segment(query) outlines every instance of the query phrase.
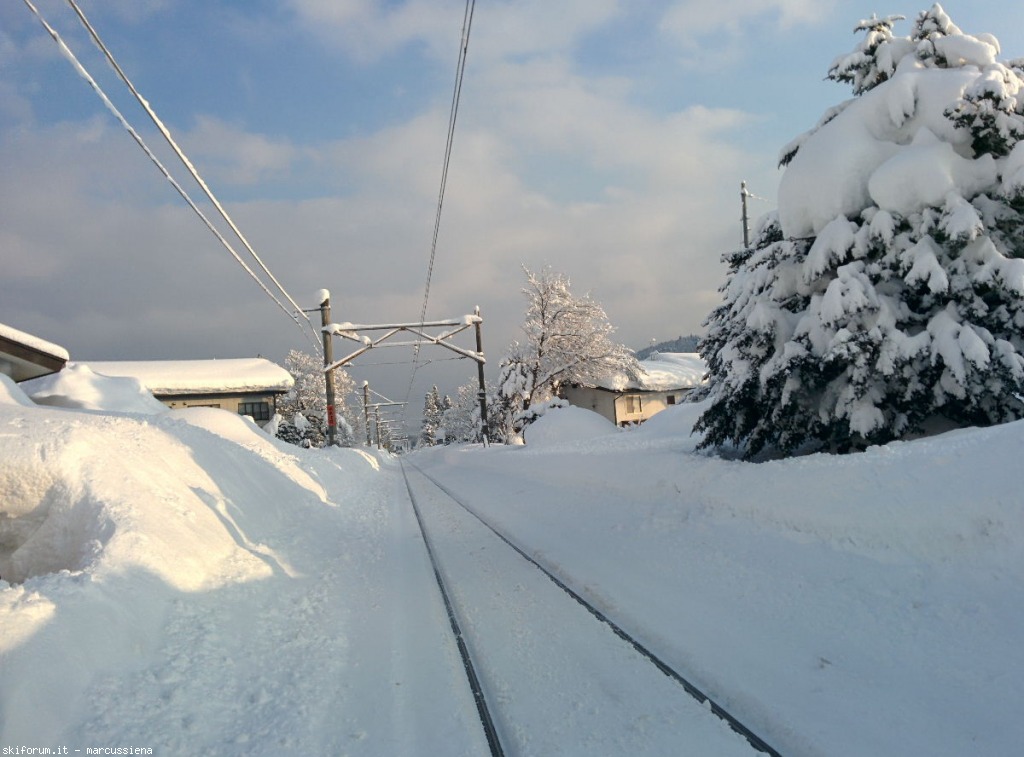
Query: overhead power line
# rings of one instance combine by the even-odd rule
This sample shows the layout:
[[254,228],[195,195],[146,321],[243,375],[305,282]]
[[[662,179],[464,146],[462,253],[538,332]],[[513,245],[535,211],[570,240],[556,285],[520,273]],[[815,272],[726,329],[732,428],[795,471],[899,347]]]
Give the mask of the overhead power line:
[[[101,87],[74,54],[58,33],[46,20],[30,0],[23,0],[37,18],[64,55],[163,175],[244,270],[295,324],[305,332],[298,318],[299,314],[309,323],[308,318],[261,261],[224,209],[212,194],[191,163],[173,140],[150,106],[132,85],[73,0],[68,1],[108,60],[153,120],[182,161],[238,237],[285,297],[297,310],[292,313],[256,274],[174,178],[120,111],[112,102]],[[314,339],[310,340],[320,350],[320,344]]]
[[444,199],[460,100],[468,49],[469,38],[475,6],[475,0],[467,0],[464,15],[459,55],[456,72],[456,78],[451,105],[441,180],[432,238],[431,249],[426,281],[424,299],[421,311],[421,320],[425,320],[435,259]]
[[[465,69],[470,35],[475,7],[475,0],[466,0],[460,42],[455,81],[450,111],[445,150],[428,266],[420,320],[425,322],[429,298],[438,240],[451,155]],[[411,372],[406,401],[411,393],[413,383],[418,367],[419,346],[414,349],[413,368]]]

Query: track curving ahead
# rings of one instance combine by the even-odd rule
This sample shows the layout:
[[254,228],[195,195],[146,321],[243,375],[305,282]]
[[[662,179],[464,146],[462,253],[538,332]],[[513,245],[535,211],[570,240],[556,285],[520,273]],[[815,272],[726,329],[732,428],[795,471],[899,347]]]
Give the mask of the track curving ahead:
[[[517,557],[504,559],[518,559],[520,567],[516,570],[530,570],[550,586],[557,587],[558,594],[572,598],[577,606],[625,645],[650,668],[658,672],[674,686],[700,705],[702,710],[714,715],[757,752],[779,757],[779,753],[738,719],[683,676],[555,575],[553,571],[529,554],[503,534],[471,507],[443,485],[413,463],[408,464],[428,483],[432,491],[441,493],[446,503],[453,503],[485,532],[509,549]],[[498,723],[505,724],[505,732],[513,729],[515,725],[507,725],[506,706],[488,704],[488,687],[482,683],[481,665],[475,661],[459,620],[458,603],[452,597],[464,579],[447,577],[428,529],[405,463],[400,464],[411,502],[433,565],[436,579],[449,614],[449,619],[459,647],[492,755],[505,754]],[[445,544],[444,554],[454,547]],[[422,499],[427,499],[424,489],[420,489]],[[486,548],[480,545],[476,550],[482,551]]]

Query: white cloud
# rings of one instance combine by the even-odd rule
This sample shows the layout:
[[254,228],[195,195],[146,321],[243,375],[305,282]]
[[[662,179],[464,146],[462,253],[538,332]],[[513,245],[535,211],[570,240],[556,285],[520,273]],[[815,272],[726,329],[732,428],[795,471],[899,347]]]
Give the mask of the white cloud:
[[684,40],[690,40],[695,37],[717,33],[735,34],[741,27],[759,23],[762,34],[769,32],[762,26],[766,22],[783,30],[802,24],[815,25],[830,17],[838,3],[834,0],[721,0],[711,3],[700,0],[679,0],[666,10],[661,23],[661,30]]
[[210,116],[199,116],[194,128],[182,136],[181,143],[185,152],[197,165],[201,165],[204,179],[234,186],[254,184],[287,173],[300,158],[304,152],[286,140],[273,140],[263,135],[249,133],[240,128]]
[[[406,45],[416,43],[424,45],[435,60],[456,62],[464,8],[463,4],[439,3],[434,0],[409,0],[395,4],[385,4],[370,0],[292,0],[291,5],[301,23],[347,55],[364,62],[376,60]],[[506,0],[483,4],[474,15],[469,52],[475,62],[569,50],[585,34],[607,23],[620,12],[620,0],[563,0],[554,4],[548,0]]]
[[[428,314],[448,317],[482,306],[492,367],[518,330],[523,310],[521,265],[549,265],[570,275],[578,292],[591,290],[605,305],[623,340],[633,346],[695,329],[715,302],[723,274],[718,255],[738,244],[738,182],[760,168],[729,133],[750,118],[741,111],[682,103],[673,109],[639,102],[636,83],[625,76],[590,76],[572,48],[619,14],[618,3],[575,1],[556,4],[531,0],[478,6],[441,228]],[[183,356],[189,331],[193,345],[223,356],[260,352],[279,358],[298,341],[295,328],[248,280],[120,129],[103,114],[91,121],[0,138],[0,161],[6,171],[0,213],[0,264],[12,273],[0,283],[0,321],[7,308],[24,308],[42,322],[48,309],[30,303],[57,293],[76,333],[66,341],[98,357]],[[332,291],[337,317],[355,321],[412,320],[419,316],[440,179],[448,113],[448,89],[415,115],[348,139],[302,142],[263,135],[243,118],[198,116],[181,141],[267,264],[295,296],[324,286]],[[369,57],[417,43],[454,68],[459,14],[427,0],[395,3],[295,1],[296,12],[340,48]],[[147,355],[125,347],[132,331],[161,339],[161,350]],[[130,312],[132,330],[117,320]]]
[[833,17],[839,0],[717,0],[713,3],[702,0],[677,0],[665,11],[659,26],[660,31],[696,57],[705,56],[712,60],[735,59],[743,54],[742,40],[771,34],[777,30],[785,30],[802,25],[817,25]]

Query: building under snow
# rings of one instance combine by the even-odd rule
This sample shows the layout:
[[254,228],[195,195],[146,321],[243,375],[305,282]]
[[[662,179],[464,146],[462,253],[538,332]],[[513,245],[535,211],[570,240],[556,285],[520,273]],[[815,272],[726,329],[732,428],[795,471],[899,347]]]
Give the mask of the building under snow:
[[641,423],[666,408],[682,401],[685,396],[704,381],[708,368],[698,353],[654,353],[647,359],[638,362],[642,370],[635,379],[622,374],[606,377],[590,385],[575,385],[563,388],[562,395],[572,405],[595,411],[620,426],[624,426]]
[[87,362],[88,367],[97,374],[113,377],[127,377],[137,379],[159,400],[171,408],[198,407],[214,407],[249,416],[261,425],[269,421],[276,411],[277,398],[290,390],[294,383],[293,377],[283,368],[264,358],[237,358],[233,359]]

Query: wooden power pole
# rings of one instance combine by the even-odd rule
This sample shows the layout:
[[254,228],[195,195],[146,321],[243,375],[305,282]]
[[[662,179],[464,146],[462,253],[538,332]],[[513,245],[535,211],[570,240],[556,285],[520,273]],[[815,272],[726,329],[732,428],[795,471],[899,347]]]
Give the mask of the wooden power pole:
[[[333,352],[332,335],[325,330],[322,330],[326,391],[328,446],[335,446],[337,442],[336,435],[335,393],[333,363]],[[331,322],[330,296],[328,290],[323,290],[324,298],[320,305],[320,309],[323,327],[327,327]]]
[[747,188],[746,182],[742,180],[741,185],[742,226],[743,240],[744,249],[749,248],[749,229],[748,214],[747,199],[749,195]]
[[372,444],[370,420],[369,384],[368,380],[363,382],[364,423],[366,436],[366,446],[371,448]]
[[[481,440],[486,447],[488,443],[488,421],[486,391],[484,371],[484,363],[480,360],[477,361],[478,372],[479,392],[478,396],[479,400],[481,416]],[[476,348],[478,355],[483,356],[482,335],[482,320],[480,317],[480,309],[477,305],[474,312],[477,317],[477,321],[475,325]]]

